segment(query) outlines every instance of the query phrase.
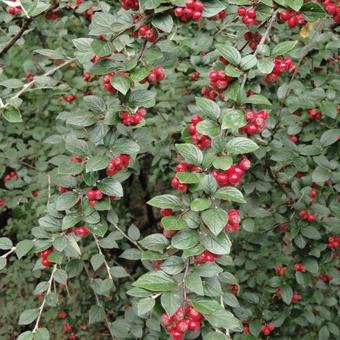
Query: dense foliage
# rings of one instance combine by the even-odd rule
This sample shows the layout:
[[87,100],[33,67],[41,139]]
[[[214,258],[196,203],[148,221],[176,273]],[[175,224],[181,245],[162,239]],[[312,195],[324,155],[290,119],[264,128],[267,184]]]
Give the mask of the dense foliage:
[[269,0],[242,0],[226,1],[174,0],[68,1],[2,0],[0,16],[0,89],[0,176],[0,290],[0,338],[25,340],[66,339],[200,339],[207,340],[272,338],[277,339],[336,339],[340,338],[339,275],[340,220],[339,107],[340,86],[339,63],[339,39],[340,7],[337,1]]

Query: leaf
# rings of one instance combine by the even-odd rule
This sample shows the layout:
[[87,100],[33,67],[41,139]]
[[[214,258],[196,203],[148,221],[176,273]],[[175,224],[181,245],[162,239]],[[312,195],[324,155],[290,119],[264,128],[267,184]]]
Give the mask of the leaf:
[[232,64],[234,65],[238,65],[241,61],[241,55],[237,49],[233,47],[228,45],[216,44],[216,48],[219,53],[227,60]]
[[23,122],[22,117],[20,111],[16,108],[12,106],[8,106],[2,110],[2,115],[4,119],[11,123],[18,123]]
[[204,295],[203,285],[202,280],[198,273],[194,272],[193,272],[186,277],[186,282],[185,280],[186,286],[186,288],[195,293],[202,296]]
[[67,210],[71,208],[78,202],[79,198],[79,197],[78,193],[72,192],[67,192],[62,194],[57,198],[56,203],[56,209],[59,211]]
[[304,2],[303,0],[285,0],[285,4],[289,7],[295,10],[295,11],[299,11],[302,6]]
[[199,313],[207,315],[212,314],[217,310],[221,310],[222,308],[220,304],[215,300],[206,298],[201,298],[199,297],[192,300],[192,303],[196,311],[200,312]]
[[258,61],[257,66],[259,71],[264,74],[268,74],[272,72],[274,65],[273,60],[270,58],[263,58],[259,60]]
[[257,59],[255,55],[248,55],[244,57],[241,60],[240,64],[240,68],[245,71],[250,69],[254,67],[257,63]]
[[211,204],[211,201],[208,199],[202,198],[198,198],[194,200],[193,200],[190,205],[191,210],[196,211],[202,211],[207,209],[210,208]]
[[220,12],[225,9],[225,5],[219,1],[210,0],[210,1],[204,4],[204,8],[202,14],[202,16],[208,18],[212,17],[216,15]]
[[201,150],[199,148],[192,144],[188,143],[185,143],[181,144],[175,144],[176,150],[179,152],[186,162],[193,164],[199,165],[202,163],[203,159],[203,154]]
[[321,234],[319,232],[315,227],[311,226],[308,226],[301,229],[301,234],[307,238],[315,240],[319,240],[321,238]]
[[284,41],[286,42],[282,42],[276,45],[275,46],[272,52],[272,56],[274,57],[287,54],[289,52],[294,49],[298,41]]
[[92,256],[90,261],[94,271],[95,271],[100,268],[103,263],[104,263],[105,259],[104,255],[102,254],[96,254]]
[[5,257],[0,257],[0,271],[6,267],[7,263],[7,258]]
[[171,245],[176,248],[181,250],[185,249],[189,249],[193,247],[199,242],[199,238],[198,237],[197,232],[196,232],[192,230],[183,230],[179,232],[171,239]]
[[179,172],[175,174],[177,175],[176,176],[181,183],[193,184],[198,183],[199,183],[201,178],[201,174],[199,173],[180,172]]
[[106,113],[107,107],[105,101],[101,98],[97,96],[91,95],[87,96],[84,96],[83,100],[87,105],[89,108],[96,112]]
[[13,243],[12,242],[9,238],[5,237],[0,237],[0,249],[3,250],[8,250],[12,248],[13,247]]
[[180,200],[177,196],[166,194],[162,195],[156,196],[146,203],[150,205],[157,208],[168,208],[172,209],[177,210],[181,209],[182,205],[182,204]]
[[332,129],[325,131],[321,136],[320,141],[321,145],[326,146],[332,145],[333,144],[337,142],[340,135],[340,129]]
[[173,216],[165,216],[167,217],[163,217],[161,221],[161,225],[166,229],[171,230],[180,230],[184,229],[188,227],[187,224],[184,219],[179,217]]
[[57,50],[47,49],[40,49],[34,50],[34,52],[40,54],[49,58],[50,59],[61,59],[61,60],[65,59],[65,56],[62,50],[58,48]]
[[202,113],[207,115],[212,118],[218,118],[220,115],[220,109],[218,105],[213,101],[209,99],[202,97],[195,97],[196,104],[199,109],[200,109]]
[[130,80],[126,77],[119,76],[115,76],[111,78],[111,85],[118,91],[124,95],[126,95],[128,91],[130,88]]
[[242,325],[240,321],[230,312],[227,311],[223,309],[219,309],[214,312],[208,315],[204,315],[207,320],[213,327],[239,331],[242,329]]
[[150,297],[147,297],[140,300],[139,301],[137,305],[137,312],[139,316],[140,316],[144,315],[148,313],[154,308],[155,304],[155,299],[154,299]]
[[94,156],[89,159],[86,164],[86,171],[87,173],[90,172],[101,170],[106,168],[110,160],[109,156],[101,155],[99,156]]
[[288,285],[284,285],[281,287],[281,291],[282,299],[287,305],[290,305],[293,296],[293,292],[292,288]]
[[323,18],[326,14],[326,13],[323,7],[319,3],[315,2],[307,2],[309,3],[304,3],[300,10],[304,16],[307,20],[312,22],[317,20],[318,19]]
[[171,278],[167,275],[163,273],[158,271],[159,272],[151,272],[144,274],[137,279],[132,285],[136,287],[143,288],[147,289],[147,290],[160,292],[164,291],[170,291],[176,288],[177,286],[176,282]]
[[131,106],[136,107],[140,107],[149,108],[154,106],[155,104],[155,97],[156,93],[148,90],[133,90],[130,95],[129,100]]
[[228,255],[230,252],[231,246],[231,242],[227,234],[226,233],[222,233],[217,236],[215,236],[209,233],[208,233],[201,235],[201,244],[209,251],[215,254],[222,255]]
[[215,209],[210,209],[203,212],[201,216],[203,221],[208,227],[214,235],[218,235],[225,227],[228,221],[228,214],[223,209],[219,208],[213,208]]
[[18,336],[17,340],[33,340],[33,333],[30,331],[26,331],[22,333]]
[[112,51],[112,45],[110,42],[104,41],[97,39],[96,39],[92,41],[91,46],[94,55],[102,57],[109,56],[111,55]]
[[257,105],[263,105],[270,106],[272,105],[270,101],[265,97],[261,95],[253,95],[245,98],[244,104],[245,103],[247,103]]
[[152,25],[162,31],[169,33],[171,32],[174,24],[172,16],[168,14],[164,15],[158,15],[154,16],[151,23],[152,23]]
[[58,174],[63,175],[77,175],[81,173],[84,169],[84,164],[80,163],[73,162],[69,161],[64,161],[66,162],[61,163],[58,168]]
[[228,151],[232,154],[243,154],[252,152],[258,149],[258,145],[250,139],[249,138],[241,137],[236,137],[234,138],[233,138],[228,142],[226,146]]
[[145,237],[145,238],[139,241],[139,244],[144,248],[155,251],[162,252],[163,250],[169,243],[168,239],[162,234],[152,234]]
[[233,161],[231,157],[227,156],[222,156],[215,158],[212,164],[213,164],[214,168],[218,169],[225,170],[229,169],[233,163]]
[[165,292],[167,293],[163,293],[161,297],[161,304],[164,309],[170,316],[174,314],[182,303],[182,297],[177,293],[179,292]]
[[197,130],[200,134],[207,135],[211,137],[214,137],[219,135],[220,131],[218,124],[216,122],[207,119],[200,122],[196,125]]
[[319,266],[317,260],[311,257],[308,257],[305,261],[304,259],[303,265],[306,267],[307,271],[313,274],[318,274],[319,272]]
[[15,252],[18,258],[19,259],[20,259],[24,256],[32,249],[34,244],[33,241],[29,240],[24,240],[17,243]]
[[170,275],[175,275],[181,273],[184,268],[184,264],[183,259],[177,256],[172,256],[168,258],[161,264],[161,269],[166,273]]
[[22,312],[19,318],[19,325],[28,325],[32,323],[38,316],[39,312],[39,308],[34,308],[36,309],[29,309]]
[[95,323],[102,322],[104,319],[104,310],[102,306],[94,305],[90,307],[89,314],[89,325],[91,325]]
[[109,196],[122,197],[123,195],[123,189],[121,183],[116,180],[112,178],[104,178],[103,180],[97,183],[97,187],[105,194]]
[[247,124],[244,113],[238,110],[232,109],[224,109],[222,113],[222,129],[237,129]]
[[203,339],[206,340],[224,340],[226,339],[225,335],[221,333],[216,331],[217,332],[210,332],[205,335]]
[[215,197],[219,199],[240,203],[246,203],[242,193],[237,188],[230,186],[226,187],[224,187],[219,189],[215,194]]

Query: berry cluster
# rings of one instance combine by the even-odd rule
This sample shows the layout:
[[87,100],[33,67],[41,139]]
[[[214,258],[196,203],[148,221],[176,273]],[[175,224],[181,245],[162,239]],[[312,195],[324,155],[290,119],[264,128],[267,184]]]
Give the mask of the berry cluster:
[[10,180],[18,180],[19,178],[19,177],[15,171],[11,171],[11,172],[3,176],[3,181],[6,182]]
[[234,209],[230,209],[228,212],[228,222],[225,228],[226,231],[229,232],[235,231],[235,232],[239,230],[240,220],[240,213],[238,210]]
[[212,262],[215,262],[215,259],[221,257],[218,255],[216,255],[206,250],[199,255],[195,256],[194,261],[194,263],[198,265],[201,264]]
[[138,35],[141,37],[145,38],[148,42],[155,43],[157,40],[157,32],[152,28],[147,25],[142,25],[138,30]]
[[193,164],[182,162],[181,162],[177,164],[176,169],[177,172],[188,172],[186,171],[196,172],[201,170],[201,168]]
[[196,71],[192,73],[191,76],[191,80],[193,81],[197,80],[200,76],[200,72]]
[[129,9],[136,11],[139,10],[139,4],[138,0],[121,0],[121,7],[126,10],[130,10]]
[[333,0],[325,0],[323,3],[323,7],[324,7],[328,14],[332,15],[333,19],[336,24],[340,24],[340,7],[339,2],[337,2]]
[[222,100],[224,99],[224,95],[225,94],[221,93],[220,94],[216,92],[212,89],[208,87],[203,87],[201,91],[201,94],[207,98],[211,100],[215,100],[215,98],[219,95]]
[[245,118],[247,122],[250,122],[245,126],[239,129],[241,133],[246,133],[249,135],[253,135],[261,132],[265,129],[266,125],[266,121],[269,117],[269,113],[268,112],[263,110],[258,112],[248,111],[245,114]]
[[125,111],[120,113],[120,118],[122,123],[126,126],[135,126],[140,124],[144,118],[146,114],[147,113],[145,108],[138,108],[135,113],[136,114],[130,114],[129,112]]
[[102,88],[106,91],[111,94],[115,94],[117,91],[111,84],[111,80],[114,75],[114,72],[109,72],[111,73],[107,73],[103,78],[103,81],[101,85]]
[[85,71],[84,70],[83,76],[83,80],[86,82],[92,82],[99,79],[99,76],[95,76],[90,73],[91,72]]
[[90,233],[89,229],[85,226],[78,226],[80,227],[75,227],[73,230],[74,234],[77,236],[82,238],[85,237],[90,234]]
[[261,34],[257,32],[255,33],[249,31],[244,34],[245,41],[246,39],[248,42],[249,47],[254,50],[256,49],[262,38],[262,36]]
[[273,332],[275,328],[273,324],[269,323],[269,324],[262,325],[261,327],[261,331],[263,335],[268,336]]
[[150,84],[155,84],[165,79],[166,77],[166,75],[164,73],[164,67],[160,66],[154,68],[149,74],[147,78],[144,79],[140,82],[143,83],[147,82]]
[[296,66],[295,65],[290,57],[280,58],[282,57],[276,57],[274,60],[274,66],[272,72],[266,75],[265,79],[267,83],[271,83],[277,80],[281,74],[283,72],[287,71],[291,73],[292,73],[296,70]]
[[321,116],[321,111],[317,109],[313,108],[309,108],[311,109],[307,109],[307,113],[309,118],[312,120],[318,121],[321,120],[322,114]]
[[295,270],[301,272],[306,272],[306,268],[303,264],[299,263],[296,263],[294,266]]
[[41,258],[41,262],[42,266],[47,267],[48,267],[52,264],[48,259],[49,255],[54,251],[50,248],[47,249],[39,253],[38,252],[38,256]]
[[250,169],[251,164],[247,157],[243,157],[239,163],[240,164],[231,166],[230,168],[224,171],[220,171],[214,170],[212,174],[217,182],[221,187],[230,186],[228,185],[234,186],[238,184],[245,172],[246,171]]
[[327,247],[331,249],[335,249],[339,247],[340,247],[340,236],[336,235],[332,236],[331,235],[328,239],[328,242]]
[[220,70],[221,71],[211,71],[209,74],[210,84],[213,89],[219,92],[223,91],[224,90],[228,87],[229,83],[233,78],[226,75],[225,72]]
[[256,14],[256,9],[251,7],[251,8],[246,9],[245,7],[239,7],[237,12],[238,14],[238,16],[242,17],[242,21],[245,25],[249,26],[258,24],[259,22],[256,18],[257,12]]
[[299,213],[300,218],[303,220],[310,222],[314,222],[316,219],[316,215],[314,214],[309,213],[307,210],[301,210]]
[[98,189],[90,189],[86,191],[86,196],[89,201],[89,205],[92,207],[94,207],[95,206],[97,201],[99,201],[103,199],[104,195],[102,191]]
[[70,95],[63,95],[63,100],[69,104],[72,104],[73,101],[77,99],[77,97],[78,96],[74,95],[68,94]]
[[202,120],[201,116],[197,115],[192,117],[191,122],[191,123],[188,128],[188,131],[192,138],[193,143],[195,144],[202,150],[209,148],[211,145],[211,139],[209,136],[200,134],[197,130],[197,124]]
[[198,0],[188,0],[186,3],[186,7],[177,7],[174,12],[176,17],[178,17],[181,21],[186,22],[190,21],[191,20],[197,21],[201,20],[204,7],[202,2]]
[[181,192],[187,192],[188,188],[188,185],[184,183],[181,183],[177,177],[175,176],[174,176],[171,181],[171,184],[172,188]]
[[297,12],[293,10],[285,10],[281,12],[279,16],[282,21],[286,21],[289,27],[292,28],[296,27],[297,26],[302,26],[306,24],[306,21],[301,13]]
[[112,158],[109,163],[106,169],[106,175],[109,176],[114,176],[117,172],[122,170],[128,167],[130,160],[130,156],[126,154],[122,154],[120,155]]
[[177,311],[170,317],[167,313],[163,313],[160,319],[162,324],[171,335],[172,340],[180,340],[184,339],[184,335],[186,331],[192,332],[196,332],[200,331],[202,321],[204,317],[191,306],[188,306],[184,308],[180,306]]
[[286,273],[286,268],[282,266],[277,266],[275,269],[276,273],[280,275],[280,276],[284,276]]
[[22,10],[21,6],[18,6],[14,7],[8,6],[7,9],[7,13],[11,14],[12,15],[17,16],[21,15],[22,11]]

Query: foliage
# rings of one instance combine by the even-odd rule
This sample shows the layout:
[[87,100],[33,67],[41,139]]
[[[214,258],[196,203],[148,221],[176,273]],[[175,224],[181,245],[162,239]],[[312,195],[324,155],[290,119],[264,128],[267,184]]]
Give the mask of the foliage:
[[0,337],[8,339],[168,339],[255,339],[261,337],[288,339],[298,335],[303,339],[335,339],[340,336],[339,283],[340,212],[339,119],[339,7],[331,1],[324,2],[279,0],[191,1],[178,0],[100,1],[17,1],[2,1],[0,51],[1,62],[4,66],[0,74],[1,101],[0,149],[1,280]]

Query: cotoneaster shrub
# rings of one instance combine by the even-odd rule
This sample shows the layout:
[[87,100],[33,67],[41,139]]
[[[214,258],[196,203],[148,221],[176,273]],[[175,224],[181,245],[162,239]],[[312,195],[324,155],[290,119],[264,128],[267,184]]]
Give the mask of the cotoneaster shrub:
[[0,148],[1,280],[0,337],[6,339],[202,339],[206,340],[271,338],[334,339],[340,337],[339,283],[340,212],[339,205],[340,176],[339,165],[339,38],[340,6],[334,1],[271,0],[255,1],[131,0],[114,1],[17,1],[2,1],[0,51],[2,68],[0,76],[1,98]]

